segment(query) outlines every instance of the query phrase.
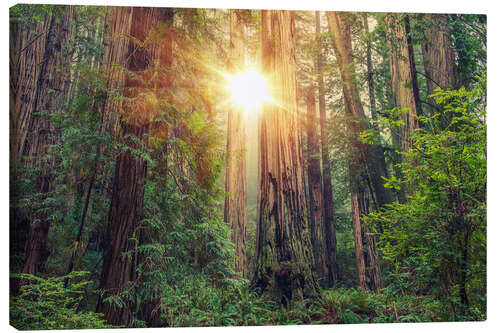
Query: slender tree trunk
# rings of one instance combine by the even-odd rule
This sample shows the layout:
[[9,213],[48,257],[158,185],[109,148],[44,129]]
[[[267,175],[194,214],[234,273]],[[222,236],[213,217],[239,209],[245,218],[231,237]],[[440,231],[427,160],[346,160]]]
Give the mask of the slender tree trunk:
[[460,300],[461,304],[466,307],[469,307],[469,300],[467,292],[467,285],[468,259],[469,255],[470,237],[470,230],[466,230],[464,233],[464,244],[462,250],[460,261],[460,284],[459,288]]
[[320,160],[320,154],[318,138],[318,126],[316,114],[314,87],[310,86],[306,91],[307,119],[306,127],[307,135],[307,154],[308,158],[307,169],[308,189],[309,193],[310,215],[310,224],[311,240],[315,262],[315,270],[320,283],[326,287],[328,284],[328,271],[326,263],[326,246],[324,234],[323,212],[324,210],[323,205],[322,184]]
[[[361,223],[361,218],[363,213],[362,208],[366,205],[362,205],[363,198],[361,189],[357,190],[356,189],[352,190],[351,188],[351,202],[352,218],[354,237],[355,253],[356,263],[358,274],[358,279],[360,287],[364,290],[368,290],[366,279],[366,268],[364,255],[363,248],[363,240]],[[350,167],[350,172],[353,172],[352,167]]]
[[[29,132],[26,136],[23,155],[28,157],[28,166],[36,169],[37,174],[35,181],[37,193],[47,194],[53,190],[54,186],[55,170],[57,162],[55,156],[51,151],[50,147],[60,142],[60,133],[54,128],[50,116],[44,112],[50,113],[55,112],[56,104],[64,101],[69,87],[69,80],[66,76],[65,68],[69,67],[70,51],[65,49],[73,34],[73,30],[68,28],[74,18],[75,8],[71,6],[64,6],[64,15],[58,18],[55,14],[51,15],[49,28],[36,89],[29,128]],[[33,221],[29,226],[28,234],[24,249],[24,263],[22,273],[36,274],[44,270],[44,266],[49,255],[48,238],[50,223],[49,217],[46,212],[51,207],[45,207],[35,212]]]
[[295,48],[294,13],[290,11],[263,10],[262,15],[262,67],[264,74],[268,76],[270,85],[273,89],[272,96],[276,103],[267,103],[263,108],[259,121],[259,190],[258,194],[257,255],[256,271],[253,282],[260,289],[269,292],[286,303],[290,300],[298,300],[304,297],[315,297],[320,290],[313,272],[313,256],[308,227],[303,176],[303,165],[298,117]]
[[[326,247],[326,259],[328,271],[329,287],[334,286],[336,282],[339,278],[339,274],[337,258],[337,247],[334,208],[332,182],[329,158],[328,141],[326,130],[327,117],[326,115],[325,90],[323,76],[323,71],[322,48],[318,45],[319,49],[316,60],[316,66],[318,85],[318,96],[320,120],[321,154],[323,177],[322,176],[323,205],[324,227]],[[320,12],[316,11],[315,16],[316,34],[321,35]]]
[[[246,205],[246,131],[243,122],[244,110],[233,103],[230,108],[228,114],[227,147],[226,176],[226,194],[224,210],[224,218],[231,228],[231,239],[235,244],[235,267],[236,271],[241,273],[244,278],[247,274],[246,243],[246,226],[247,220]],[[229,72],[236,73],[242,69],[244,65],[244,56],[245,48],[243,12],[239,10],[230,10],[230,65]]]
[[[354,63],[350,29],[346,22],[345,14],[336,12],[327,12],[328,23],[333,36],[334,48],[343,84],[343,93],[347,111],[349,136],[351,150],[349,164],[349,175],[351,195],[351,203],[354,235],[355,241],[355,251],[360,287],[367,290],[365,274],[366,270],[363,251],[363,237],[375,245],[374,235],[370,233],[363,234],[362,230],[367,227],[362,225],[362,217],[368,213],[368,204],[363,200],[368,200],[367,194],[368,180],[368,174],[367,169],[372,169],[372,164],[369,147],[361,142],[359,138],[360,133],[367,128],[367,121],[360,100],[359,93],[355,79]],[[380,280],[380,276],[371,275],[379,273],[379,269],[370,269],[371,281]],[[372,182],[379,181],[378,176],[370,173]],[[374,251],[369,246],[368,251]],[[375,258],[375,253],[369,256]],[[372,265],[379,265],[373,261]]]
[[159,106],[156,94],[158,86],[157,66],[160,56],[161,49],[158,40],[147,38],[153,30],[160,31],[162,21],[166,21],[168,16],[168,9],[155,8],[133,7],[132,22],[130,35],[134,38],[134,42],[129,42],[127,69],[132,73],[125,76],[125,85],[124,96],[128,102],[123,102],[123,111],[121,125],[121,129],[125,145],[130,148],[120,154],[117,160],[105,243],[106,245],[100,286],[104,293],[99,300],[97,307],[97,312],[104,313],[106,320],[112,324],[130,326],[133,320],[133,315],[130,303],[125,299],[125,306],[119,307],[103,300],[108,297],[119,297],[120,293],[129,287],[136,277],[138,239],[140,239],[139,227],[143,214],[144,186],[147,168],[147,162],[139,155],[133,154],[130,150],[140,150],[142,146],[147,145],[143,141],[151,123],[154,119]]
[[[406,37],[406,42],[408,50],[408,60],[410,68],[410,76],[411,80],[412,90],[414,97],[416,111],[415,112],[418,117],[423,115],[421,102],[420,95],[420,90],[418,85],[418,81],[416,67],[413,43],[411,36],[410,14],[406,14],[404,17],[404,25]],[[419,128],[418,119],[415,120],[416,125],[415,126]]]
[[[377,140],[375,144],[368,147],[370,155],[368,160],[371,161],[371,167],[369,167],[370,175],[376,196],[376,203],[378,207],[382,207],[387,204],[392,203],[394,199],[392,192],[384,186],[382,177],[388,178],[387,167],[383,148],[381,144],[379,127],[375,125]],[[375,90],[374,85],[372,56],[371,54],[372,48],[371,39],[368,39],[367,44],[367,51],[366,56],[368,76],[367,78],[370,104],[370,108],[372,119],[377,120],[378,113],[376,107]],[[369,36],[369,31],[367,13],[363,13],[363,22],[366,35]]]

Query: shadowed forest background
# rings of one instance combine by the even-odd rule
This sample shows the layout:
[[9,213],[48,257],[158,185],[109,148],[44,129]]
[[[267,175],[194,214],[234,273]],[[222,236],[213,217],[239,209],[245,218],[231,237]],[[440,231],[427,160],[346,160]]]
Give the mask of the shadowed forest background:
[[315,324],[441,321],[477,321],[486,319],[486,15],[428,14],[80,6],[50,5],[17,5],[10,8],[10,323],[18,329]]

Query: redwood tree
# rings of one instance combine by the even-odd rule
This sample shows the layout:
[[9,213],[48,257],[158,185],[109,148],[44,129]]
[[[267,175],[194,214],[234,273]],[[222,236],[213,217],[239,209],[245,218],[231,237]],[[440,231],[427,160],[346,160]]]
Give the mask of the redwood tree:
[[417,115],[421,113],[420,104],[413,51],[410,34],[409,17],[405,14],[387,14],[385,18],[387,29],[387,39],[389,51],[389,62],[391,75],[394,103],[396,107],[408,109],[402,117],[403,123],[401,130],[398,134],[398,140],[397,144],[401,146],[402,151],[407,151],[410,145],[410,137],[418,126]]
[[308,226],[303,175],[303,164],[298,115],[294,25],[293,12],[289,11],[264,10],[261,17],[262,23],[261,37],[262,47],[262,70],[268,77],[274,103],[268,103],[264,105],[259,121],[259,177],[257,239],[257,262],[253,284],[262,290],[267,291],[284,302],[315,296],[319,293],[318,283],[313,273],[313,255]]
[[106,245],[100,285],[104,292],[97,305],[97,312],[102,312],[109,323],[113,324],[130,326],[134,318],[129,303],[120,307],[104,300],[109,297],[120,297],[120,293],[128,287],[136,278],[137,253],[136,251],[137,243],[140,238],[139,227],[143,214],[144,184],[147,168],[147,162],[141,155],[141,148],[146,145],[144,139],[159,107],[156,94],[158,86],[157,65],[161,54],[161,50],[157,32],[161,30],[161,24],[168,20],[169,10],[162,8],[155,8],[133,7],[130,34],[133,38],[129,44],[127,54],[128,61],[126,65],[128,72],[125,76],[125,84],[123,110],[121,117],[121,130],[124,144],[127,148],[120,153],[116,162],[112,196],[108,220],[108,226],[105,241]]
[[[458,89],[460,84],[458,76],[458,70],[455,63],[455,59],[456,55],[451,43],[450,34],[448,27],[448,17],[444,14],[424,14],[424,21],[430,26],[425,31],[425,40],[422,44],[422,52],[424,60],[424,67],[427,81],[427,91],[430,96],[437,87],[444,89]],[[434,99],[429,99],[429,103],[434,103]]]
[[[362,219],[369,211],[369,204],[368,185],[370,180],[368,174],[371,162],[370,158],[369,147],[360,141],[359,136],[361,132],[367,128],[367,121],[361,103],[358,89],[355,78],[354,62],[352,47],[350,26],[346,23],[346,14],[337,12],[327,12],[328,23],[333,37],[334,48],[343,84],[343,92],[347,114],[347,126],[350,143],[349,177],[353,226],[354,233],[356,264],[357,262],[359,284],[362,289],[367,289],[366,278],[366,264],[363,251],[363,244],[375,244],[374,237],[366,225],[362,224]],[[381,285],[380,272],[376,246],[367,246],[370,282],[373,290],[379,291]],[[377,176],[371,178],[372,182],[381,180]]]
[[[227,145],[226,176],[226,183],[225,187],[226,193],[224,212],[224,218],[231,228],[231,239],[235,244],[235,270],[246,276],[247,267],[246,250],[246,225],[247,221],[246,206],[246,136],[246,131],[243,122],[243,108],[232,103],[228,112]],[[230,49],[229,47],[230,66],[229,71],[234,74],[241,70],[244,65],[245,48],[244,29],[244,12],[240,10],[230,10]]]
[[[328,286],[334,286],[339,277],[337,257],[337,249],[336,232],[334,210],[333,193],[331,173],[329,158],[328,138],[326,131],[326,125],[327,121],[325,95],[325,89],[323,75],[323,63],[321,38],[318,38],[318,50],[315,65],[317,74],[318,88],[318,102],[320,118],[321,159],[322,170],[323,216],[324,229],[326,248],[326,260],[328,271]],[[319,37],[321,33],[321,23],[319,11],[315,11],[315,32]]]
[[[51,147],[60,141],[60,133],[54,126],[49,115],[54,112],[60,102],[65,107],[64,103],[70,84],[67,68],[71,57],[71,48],[67,48],[75,30],[70,28],[70,22],[74,19],[75,11],[74,6],[55,6],[50,17],[46,32],[45,44],[41,51],[35,50],[31,52],[42,52],[40,63],[35,64],[31,63],[37,60],[37,56],[23,60],[35,67],[40,66],[35,88],[33,99],[27,102],[33,105],[25,110],[20,104],[19,117],[27,117],[28,123],[26,134],[21,126],[19,146],[23,149],[22,155],[27,158],[27,165],[36,170],[35,181],[36,192],[42,194],[41,201],[54,189],[54,172],[57,162],[55,156],[51,151]],[[48,236],[50,225],[50,208],[48,202],[36,202],[28,229],[27,237],[24,248],[24,261],[22,273],[36,274],[42,271],[49,255]],[[37,69],[32,73],[36,75]]]
[[315,270],[318,278],[325,286],[328,281],[328,272],[326,264],[326,246],[324,234],[325,229],[323,222],[323,210],[322,181],[320,163],[320,155],[318,137],[318,125],[316,115],[316,105],[315,100],[314,87],[310,85],[306,90],[305,94],[307,109],[306,129],[307,135],[307,174],[310,212],[309,216],[310,220],[310,224],[311,240],[315,262]]

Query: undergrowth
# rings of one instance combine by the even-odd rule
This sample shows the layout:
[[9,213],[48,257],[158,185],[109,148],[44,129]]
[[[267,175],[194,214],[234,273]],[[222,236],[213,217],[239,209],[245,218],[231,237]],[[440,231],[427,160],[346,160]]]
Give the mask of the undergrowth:
[[[323,290],[320,297],[314,300],[304,300],[287,307],[251,290],[248,280],[227,279],[221,282],[211,282],[194,277],[177,282],[176,287],[166,288],[155,309],[161,320],[162,326],[177,327],[238,326],[328,324],[382,323],[444,321],[450,320],[440,302],[429,297],[417,296],[389,296],[383,293],[376,294],[352,288],[348,289],[344,288]],[[86,303],[85,295],[90,292],[91,282],[84,279],[86,272],[75,272],[68,276],[43,279],[25,274],[18,276],[26,281],[19,296],[11,297],[11,324],[18,329],[60,329],[83,328],[104,328],[109,327],[99,314],[89,311],[93,306]],[[137,318],[134,323],[134,327],[145,327],[146,323]],[[68,278],[68,285],[63,285]]]

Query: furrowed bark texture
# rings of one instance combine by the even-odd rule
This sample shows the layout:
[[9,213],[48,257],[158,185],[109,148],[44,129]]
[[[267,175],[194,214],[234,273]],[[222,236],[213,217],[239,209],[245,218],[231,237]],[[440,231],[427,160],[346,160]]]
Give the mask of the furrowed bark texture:
[[[226,193],[224,212],[224,218],[231,228],[231,241],[235,243],[235,270],[241,273],[244,278],[247,273],[246,242],[246,225],[247,221],[246,206],[246,131],[243,122],[243,109],[233,103],[230,107],[228,114],[227,145],[226,176],[226,183],[225,187]],[[243,69],[245,52],[244,26],[243,13],[238,10],[230,10],[230,48],[229,52],[230,60],[230,64],[229,73],[236,73]]]
[[[337,247],[334,208],[332,183],[329,159],[328,138],[327,139],[326,128],[327,118],[326,113],[325,90],[323,76],[323,64],[321,48],[320,47],[316,59],[316,66],[318,86],[318,99],[320,118],[321,155],[323,176],[322,177],[323,206],[324,210],[323,215],[324,228],[326,247],[326,260],[328,272],[328,286],[333,287],[339,278],[339,274],[337,258]],[[321,34],[320,14],[317,10],[315,13],[315,27],[317,36]]]
[[21,157],[29,130],[30,122],[33,112],[38,84],[46,47],[48,35],[52,20],[52,14],[47,14],[44,20],[40,22],[32,18],[28,24],[24,24],[21,20],[11,17],[10,24],[10,58],[9,56],[10,82],[9,90],[10,94],[10,147],[11,165],[15,166]]
[[[119,97],[123,95],[125,76],[126,59],[130,41],[130,32],[132,21],[133,7],[107,7],[105,21],[103,47],[103,58],[100,73],[106,79],[107,94],[103,109],[103,133],[109,133],[115,139],[119,137],[121,128],[120,125],[120,112],[123,102]],[[113,189],[112,182],[104,182],[106,197],[111,198]],[[102,154],[111,158],[112,152],[105,149]],[[100,169],[104,172],[104,168]]]
[[[447,15],[441,14],[425,14],[424,19],[430,26],[426,31],[425,35],[426,39],[422,44],[422,52],[424,60],[424,70],[425,68],[427,91],[428,95],[433,94],[434,90],[439,87],[443,89],[460,89],[460,82],[458,74],[458,70],[455,64],[455,52],[452,46],[449,34]],[[433,98],[428,98],[428,102],[432,104],[435,108],[437,107]]]
[[[69,84],[68,70],[71,53],[67,47],[72,38],[74,32],[70,27],[70,23],[74,18],[75,10],[74,6],[57,6],[57,11],[60,15],[56,15],[56,8],[50,18],[46,41],[42,58],[40,63],[35,65],[41,66],[36,86],[32,109],[29,119],[29,129],[23,147],[23,155],[28,158],[27,166],[36,169],[35,183],[37,192],[46,194],[53,190],[54,174],[57,162],[49,146],[57,144],[60,140],[60,133],[54,128],[49,114],[56,111],[57,108],[65,109],[64,101],[67,95]],[[35,211],[32,217],[32,222],[29,226],[28,234],[24,249],[24,263],[22,273],[36,274],[43,271],[45,263],[50,253],[48,245],[48,236],[50,221],[45,208]],[[32,57],[29,61],[38,60]],[[43,112],[50,113],[48,114],[39,114]]]
[[268,76],[273,98],[276,103],[267,103],[263,108],[259,121],[259,188],[258,197],[257,254],[256,272],[254,278],[254,284],[262,290],[267,291],[284,302],[315,296],[319,293],[318,283],[313,273],[314,262],[307,218],[303,172],[303,165],[297,103],[297,87],[293,13],[289,11],[264,11],[262,13],[262,67],[264,74]]
[[387,39],[389,51],[389,62],[391,75],[393,96],[395,106],[401,108],[407,108],[408,112],[403,115],[403,124],[399,133],[398,142],[401,146],[402,151],[406,152],[410,146],[410,137],[418,126],[417,119],[417,103],[414,90],[416,81],[412,76],[412,65],[413,61],[410,56],[407,34],[407,25],[403,14],[387,14],[385,18],[388,34]]
[[[367,129],[367,121],[360,100],[359,93],[355,79],[354,61],[352,51],[351,32],[346,20],[345,14],[336,12],[327,12],[327,16],[330,29],[333,35],[334,48],[343,84],[343,93],[346,105],[347,114],[349,118],[348,123],[349,137],[351,150],[349,164],[349,175],[351,195],[351,202],[353,226],[355,242],[355,251],[360,287],[366,290],[367,288],[365,275],[366,271],[365,261],[363,257],[363,238],[368,239],[376,236],[370,234],[362,233],[364,226],[361,220],[364,215],[368,213],[368,204],[364,202],[368,197],[363,193],[367,192],[369,170],[373,169],[370,157],[370,147],[359,141],[359,135],[363,130]],[[370,179],[374,184],[381,181],[380,176],[372,173]],[[370,276],[371,280],[380,280],[380,277]],[[373,269],[369,272],[376,274],[380,270]],[[374,250],[369,248],[368,251]]]
[[144,186],[147,169],[147,163],[142,157],[132,153],[129,149],[139,149],[151,122],[154,118],[158,109],[158,103],[156,95],[156,89],[158,85],[156,72],[161,50],[158,40],[159,23],[168,15],[167,9],[134,7],[132,14],[132,22],[130,34],[133,38],[128,47],[127,56],[127,70],[131,72],[125,76],[124,96],[127,101],[123,103],[123,112],[121,116],[121,129],[124,143],[129,148],[119,155],[116,164],[111,204],[108,219],[108,226],[105,242],[107,246],[105,252],[100,287],[105,291],[97,305],[97,312],[104,313],[105,318],[110,324],[130,326],[133,320],[133,316],[130,302],[126,301],[126,305],[119,308],[115,304],[103,301],[108,297],[116,297],[136,279],[137,253],[138,239],[140,239],[139,227],[143,214]]
[[[21,160],[32,116],[41,68],[42,60],[45,54],[45,48],[51,20],[49,13],[41,23],[32,17],[27,24],[23,24],[20,17],[14,17],[11,11],[9,23],[10,27],[9,88],[9,98],[10,172],[10,181],[13,185],[18,179],[17,165]],[[18,272],[23,268],[24,260],[24,251],[30,222],[28,218],[18,207],[19,192],[16,186],[11,185],[10,191],[10,205],[9,209],[10,221],[10,272]],[[13,280],[11,284],[12,292],[17,295],[19,284],[19,280]]]
[[122,102],[113,95],[118,95],[124,84],[125,75],[124,68],[126,63],[127,51],[129,47],[130,40],[129,36],[132,23],[132,17],[133,7],[108,7],[105,20],[105,33],[103,47],[104,51],[101,69],[101,73],[106,79],[106,86],[111,93],[109,94],[104,107],[104,132],[109,132],[114,137],[118,136],[119,126],[119,111],[122,106]]
[[314,88],[311,85],[306,92],[307,118],[306,122],[308,159],[307,168],[307,173],[310,209],[310,224],[311,240],[315,262],[315,271],[321,284],[325,286],[328,284],[328,272],[326,262],[326,246],[324,234],[323,213],[322,179],[321,174],[319,145],[318,138],[318,125],[316,115]]
[[355,191],[351,190],[351,196],[350,194],[351,202],[352,217],[354,238],[356,264],[358,273],[358,277],[359,285],[363,290],[368,290],[366,279],[366,268],[364,255],[363,250],[363,240],[361,222],[361,218],[363,213],[362,208],[366,206],[364,203],[365,197],[361,194],[363,193],[362,189]]

